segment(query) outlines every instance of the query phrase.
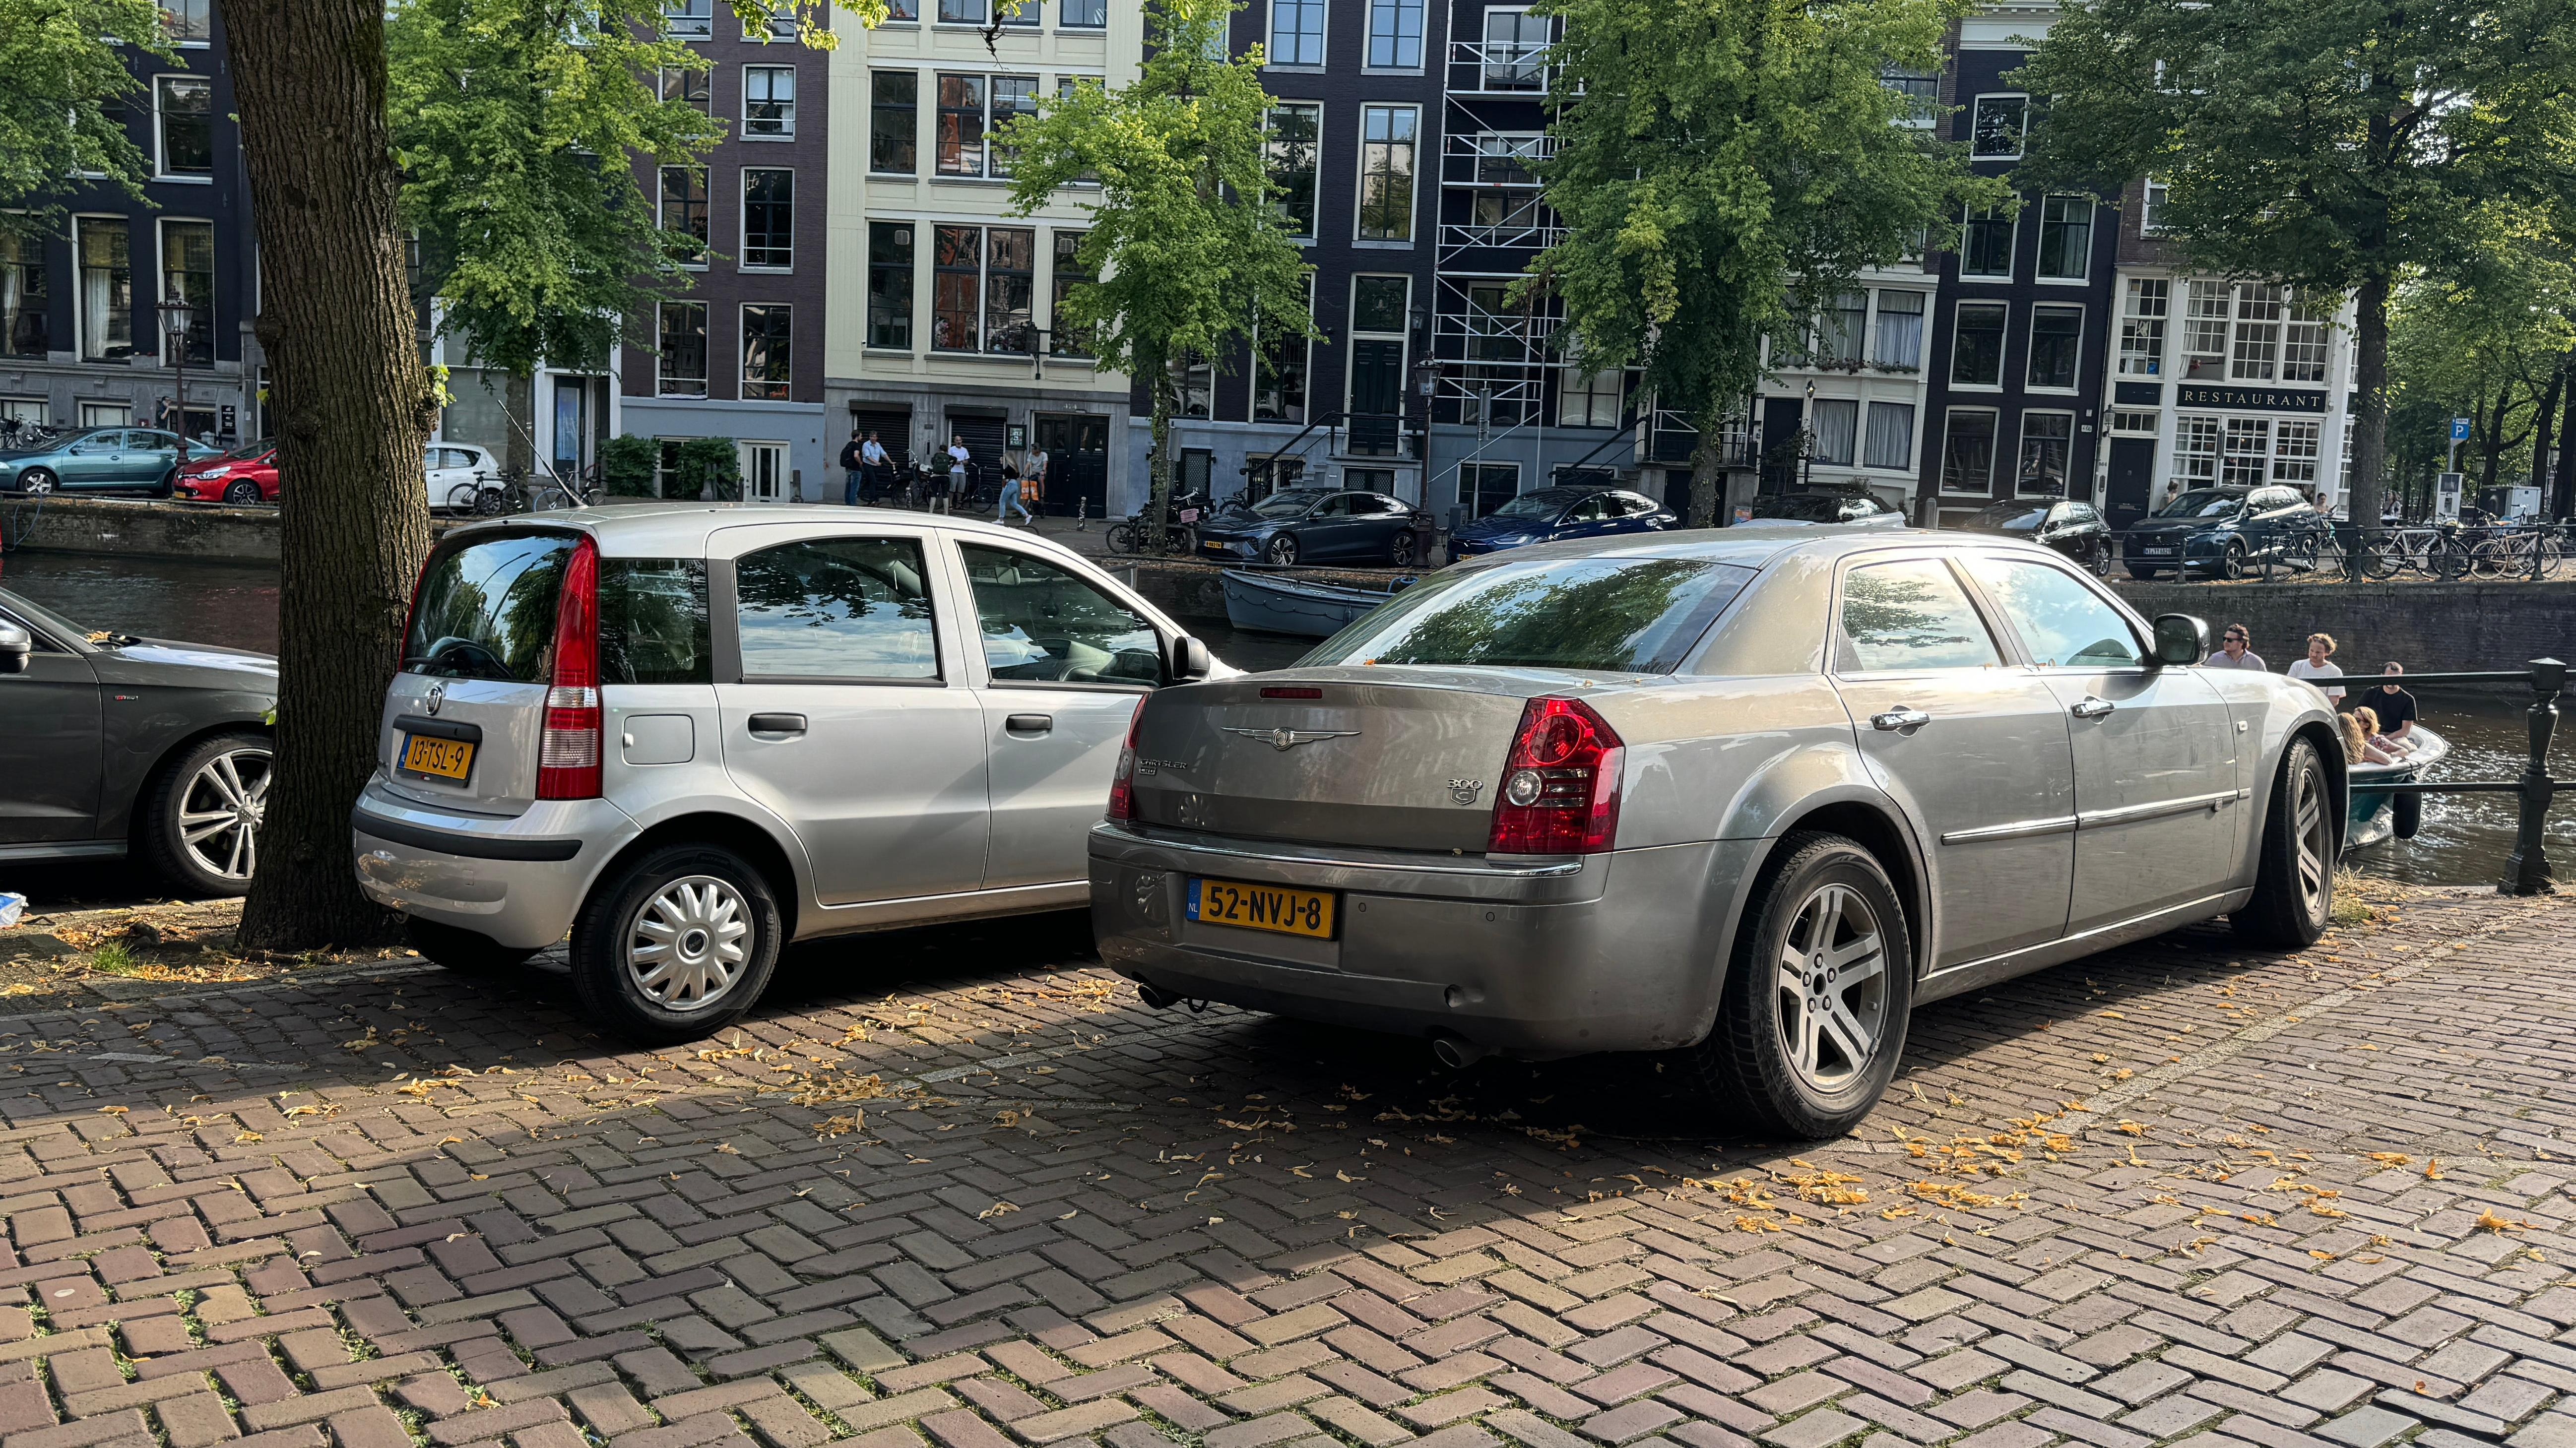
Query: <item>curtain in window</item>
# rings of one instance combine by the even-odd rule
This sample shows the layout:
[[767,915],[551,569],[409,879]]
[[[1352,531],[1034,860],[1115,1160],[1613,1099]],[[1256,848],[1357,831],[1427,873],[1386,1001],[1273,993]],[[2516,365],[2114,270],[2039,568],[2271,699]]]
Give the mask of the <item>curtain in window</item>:
[[1911,468],[1914,408],[1911,404],[1874,401],[1870,404],[1863,462],[1866,467],[1906,470]]

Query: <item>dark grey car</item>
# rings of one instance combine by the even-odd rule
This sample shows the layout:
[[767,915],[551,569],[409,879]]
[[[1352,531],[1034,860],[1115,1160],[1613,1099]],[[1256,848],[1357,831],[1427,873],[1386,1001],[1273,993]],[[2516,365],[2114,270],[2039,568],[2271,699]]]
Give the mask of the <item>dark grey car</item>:
[[0,589],[0,861],[143,855],[179,889],[196,895],[238,894],[247,888],[257,863],[256,837],[265,811],[274,746],[266,717],[276,701],[276,663],[268,655],[87,629]]

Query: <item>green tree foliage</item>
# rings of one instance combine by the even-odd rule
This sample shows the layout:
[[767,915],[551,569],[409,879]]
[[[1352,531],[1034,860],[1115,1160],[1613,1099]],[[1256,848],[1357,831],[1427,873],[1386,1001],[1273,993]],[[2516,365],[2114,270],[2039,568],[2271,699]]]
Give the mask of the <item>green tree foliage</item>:
[[2412,497],[2429,495],[2430,478],[2447,458],[2449,419],[2468,416],[2473,430],[2458,459],[2472,489],[2530,481],[2536,462],[2531,453],[2546,431],[2541,415],[2556,399],[2571,347],[2576,347],[2576,270],[2566,257],[2528,246],[2509,249],[2480,269],[2477,281],[2419,279],[2400,286],[2394,299],[2390,328],[2390,479]]
[[1188,356],[1230,361],[1256,330],[1265,339],[1316,335],[1305,305],[1306,262],[1280,222],[1265,164],[1264,121],[1274,102],[1260,84],[1261,48],[1226,59],[1226,31],[1236,0],[1146,0],[1147,54],[1139,79],[1113,93],[1092,80],[1002,130],[997,142],[1014,153],[1013,206],[1024,216],[1051,202],[1058,189],[1078,180],[1097,181],[1098,191],[1082,202],[1092,218],[1077,259],[1096,281],[1073,285],[1054,324],[1082,336],[1103,365],[1143,379],[1152,404],[1152,487],[1158,519],[1167,513],[1171,479],[1169,423],[1177,399],[1173,365]]
[[524,377],[545,361],[587,368],[603,364],[624,323],[661,295],[684,288],[695,239],[660,228],[654,207],[635,177],[633,155],[690,163],[721,138],[722,125],[687,103],[655,94],[660,71],[706,70],[707,60],[667,36],[658,0],[396,0],[387,20],[389,118],[402,177],[401,212],[419,240],[423,289],[443,306],[442,326],[484,364]]
[[0,0],[0,151],[0,227],[35,229],[51,225],[63,212],[59,195],[68,178],[82,173],[103,177],[139,199],[149,162],[127,136],[123,104],[143,90],[109,36],[130,41],[175,64],[163,34],[161,13],[152,0]]
[[1533,262],[1533,281],[1563,297],[1570,341],[1590,367],[1642,366],[1644,390],[1699,428],[1692,519],[1703,526],[1714,512],[1718,437],[1759,376],[1762,337],[1799,330],[1790,297],[1832,298],[1863,268],[1894,264],[1920,244],[1946,245],[1963,202],[2002,202],[2002,185],[1969,177],[1959,148],[1934,141],[1917,102],[1881,83],[1884,69],[1936,73],[1949,10],[1940,0],[1666,0],[1548,0],[1539,8],[1562,19],[1565,38],[1552,50],[1558,153],[1543,169],[1547,199],[1566,224],[1567,236]]
[[607,439],[600,448],[600,476],[604,490],[610,495],[648,497],[654,495],[659,456],[656,440],[629,433]]
[[676,497],[689,498],[704,496],[718,500],[739,500],[741,493],[739,450],[736,440],[729,437],[704,437],[683,440],[675,451],[673,474]]
[[2576,139],[2576,10],[2553,0],[2070,0],[2019,79],[2046,103],[2018,178],[2026,184],[2115,196],[2126,181],[2150,174],[2167,187],[2157,222],[2196,265],[2355,295],[2360,426],[2354,451],[2352,516],[2376,517],[2383,473],[2390,309],[2397,286],[2416,268],[2438,277],[2470,277],[2507,237],[2537,221],[2569,219],[2571,141]]

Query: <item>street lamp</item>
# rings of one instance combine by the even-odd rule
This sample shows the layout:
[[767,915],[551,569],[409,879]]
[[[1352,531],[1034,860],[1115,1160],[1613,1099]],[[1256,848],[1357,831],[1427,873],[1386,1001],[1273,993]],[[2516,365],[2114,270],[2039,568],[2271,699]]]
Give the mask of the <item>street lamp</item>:
[[185,459],[188,434],[186,412],[185,367],[188,326],[193,309],[174,285],[167,299],[156,306],[167,340],[167,349],[176,373],[175,431],[182,437],[181,455]]

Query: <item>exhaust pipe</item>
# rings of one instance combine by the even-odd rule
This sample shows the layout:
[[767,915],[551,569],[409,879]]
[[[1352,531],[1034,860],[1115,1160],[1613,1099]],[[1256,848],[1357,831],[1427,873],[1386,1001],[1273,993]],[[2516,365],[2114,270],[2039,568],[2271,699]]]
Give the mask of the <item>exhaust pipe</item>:
[[1137,987],[1137,998],[1147,1007],[1157,1010],[1167,1009],[1180,1003],[1180,998],[1153,985],[1140,982]]
[[1453,1070],[1464,1070],[1492,1054],[1491,1048],[1465,1040],[1455,1034],[1439,1033],[1432,1037],[1431,1045],[1434,1056],[1444,1066]]

